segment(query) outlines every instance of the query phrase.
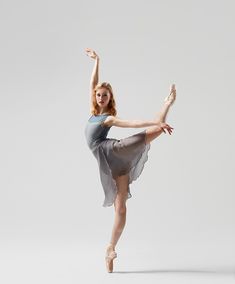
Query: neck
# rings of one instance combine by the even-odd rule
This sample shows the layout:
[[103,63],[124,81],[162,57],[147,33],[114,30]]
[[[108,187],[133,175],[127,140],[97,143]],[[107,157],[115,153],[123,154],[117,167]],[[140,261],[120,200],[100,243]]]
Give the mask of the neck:
[[99,115],[100,114],[105,114],[109,112],[105,109],[100,109]]

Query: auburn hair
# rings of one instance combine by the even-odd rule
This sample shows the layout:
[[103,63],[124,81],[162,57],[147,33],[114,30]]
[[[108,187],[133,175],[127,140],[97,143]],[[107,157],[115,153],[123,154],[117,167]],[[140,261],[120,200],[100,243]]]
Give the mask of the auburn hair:
[[114,98],[113,91],[111,85],[107,82],[101,82],[103,83],[98,83],[95,87],[92,93],[91,104],[91,114],[94,115],[98,115],[99,113],[99,107],[96,100],[96,94],[97,90],[101,88],[105,88],[110,94],[110,98],[107,108],[108,106],[108,108],[107,112],[114,116],[116,116],[117,113],[116,108],[116,103]]

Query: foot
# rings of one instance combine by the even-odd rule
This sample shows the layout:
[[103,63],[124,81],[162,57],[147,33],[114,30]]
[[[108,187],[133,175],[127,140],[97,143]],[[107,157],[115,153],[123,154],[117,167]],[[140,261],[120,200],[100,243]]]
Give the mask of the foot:
[[110,244],[107,248],[106,251],[105,259],[106,263],[106,268],[109,273],[112,272],[113,272],[113,260],[117,257],[117,253],[116,253],[114,248],[113,245]]
[[170,90],[170,94],[164,99],[166,100],[164,100],[166,104],[171,105],[169,106],[173,105],[174,102],[176,98],[176,93],[175,84],[172,84]]

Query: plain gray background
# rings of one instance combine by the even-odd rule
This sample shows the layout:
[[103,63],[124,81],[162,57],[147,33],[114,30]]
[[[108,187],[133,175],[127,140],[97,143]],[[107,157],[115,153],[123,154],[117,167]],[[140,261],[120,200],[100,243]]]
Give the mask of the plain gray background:
[[[132,198],[127,201],[127,224],[117,246],[116,271],[139,273],[137,278],[153,281],[160,278],[163,283],[188,283],[189,279],[172,272],[204,270],[234,271],[235,236],[234,177],[234,48],[234,1],[228,1],[84,1],[1,1],[0,16],[1,41],[0,50],[0,95],[1,153],[0,206],[1,276],[5,284],[21,280],[27,283],[72,283],[76,283],[86,275],[86,279],[110,279],[105,270],[103,259],[105,248],[110,239],[114,215],[114,207],[102,208],[104,195],[99,177],[97,163],[86,144],[84,133],[85,125],[90,115],[89,83],[94,61],[85,54],[85,47],[93,48],[100,56],[100,81],[109,81],[113,87],[119,117],[125,119],[152,119],[160,109],[172,83],[176,84],[177,98],[168,115],[167,121],[174,129],[172,135],[163,134],[151,143],[148,160],[140,177],[130,185]],[[139,129],[111,127],[108,137],[122,138],[143,130]],[[113,275],[114,281],[129,278],[131,274]],[[211,275],[201,275],[200,283],[209,283]],[[173,274],[159,274],[159,271]]]

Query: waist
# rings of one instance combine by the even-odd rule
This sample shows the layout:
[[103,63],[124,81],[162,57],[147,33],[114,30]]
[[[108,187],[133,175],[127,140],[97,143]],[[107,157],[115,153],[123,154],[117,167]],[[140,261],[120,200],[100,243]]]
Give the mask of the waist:
[[103,144],[107,142],[107,141],[111,141],[111,140],[113,141],[117,141],[117,139],[111,138],[100,138],[90,143],[88,143],[88,147],[92,150],[91,151],[95,152],[94,151]]
[[109,138],[99,138],[95,140],[87,143],[89,148],[92,150],[96,149],[101,143],[101,142],[106,140]]

